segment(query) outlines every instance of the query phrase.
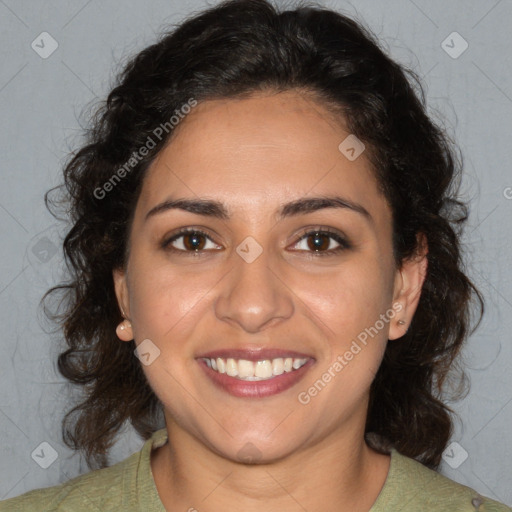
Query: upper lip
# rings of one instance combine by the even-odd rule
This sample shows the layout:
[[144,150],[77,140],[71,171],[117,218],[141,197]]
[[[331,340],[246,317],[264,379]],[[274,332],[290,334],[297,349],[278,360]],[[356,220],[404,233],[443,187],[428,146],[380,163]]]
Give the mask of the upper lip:
[[314,359],[312,356],[295,351],[275,348],[263,348],[259,349],[220,349],[203,353],[197,356],[197,358],[205,358],[214,359],[219,358],[226,359],[231,358],[239,360],[241,359],[250,361],[267,360],[278,358],[285,358],[287,357],[304,359]]

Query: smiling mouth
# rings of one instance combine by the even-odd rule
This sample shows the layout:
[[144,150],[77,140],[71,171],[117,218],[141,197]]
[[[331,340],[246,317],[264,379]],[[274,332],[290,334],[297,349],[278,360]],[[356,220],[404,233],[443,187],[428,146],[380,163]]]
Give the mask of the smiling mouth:
[[233,396],[241,398],[261,399],[282,393],[294,386],[303,378],[316,361],[312,355],[302,352],[282,348],[260,347],[247,347],[243,348],[227,348],[208,351],[196,355],[196,360],[206,376],[216,387]]
[[282,357],[270,359],[265,359],[253,361],[244,359],[224,358],[220,357],[214,358],[203,357],[202,359],[210,369],[220,374],[224,374],[242,381],[263,381],[272,379],[285,373],[290,373],[298,370],[308,362],[311,358]]

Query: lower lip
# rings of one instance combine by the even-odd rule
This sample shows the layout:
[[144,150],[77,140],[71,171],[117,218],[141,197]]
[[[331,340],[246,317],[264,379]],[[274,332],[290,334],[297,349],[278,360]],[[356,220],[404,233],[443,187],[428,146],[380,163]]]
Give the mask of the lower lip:
[[246,381],[229,376],[226,373],[222,374],[210,368],[203,359],[197,359],[198,362],[206,374],[213,382],[217,386],[232,395],[237,397],[254,398],[262,398],[278,394],[290,388],[302,379],[310,367],[314,364],[315,360],[310,358],[301,368],[274,377],[267,380],[255,381]]

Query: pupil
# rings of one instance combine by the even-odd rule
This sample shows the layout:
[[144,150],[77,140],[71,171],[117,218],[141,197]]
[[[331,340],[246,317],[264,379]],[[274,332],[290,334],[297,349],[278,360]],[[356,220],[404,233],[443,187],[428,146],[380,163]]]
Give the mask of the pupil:
[[198,234],[190,234],[185,237],[185,246],[189,249],[197,250],[201,248],[202,247],[201,240],[202,235]]
[[312,247],[310,244],[310,248],[317,251],[320,249],[324,249],[329,245],[327,240],[327,246],[326,245],[326,238],[323,234],[317,233],[315,235],[311,235],[310,240],[312,237],[313,241]]

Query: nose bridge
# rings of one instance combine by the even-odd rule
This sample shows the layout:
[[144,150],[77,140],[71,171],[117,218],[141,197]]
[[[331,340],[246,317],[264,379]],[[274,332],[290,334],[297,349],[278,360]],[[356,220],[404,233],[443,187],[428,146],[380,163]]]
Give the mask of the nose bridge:
[[289,318],[293,312],[293,302],[287,289],[276,275],[278,271],[278,266],[270,251],[262,246],[252,237],[248,237],[242,241],[231,255],[231,262],[232,270],[216,302],[215,308],[217,317],[221,320],[238,323],[245,331],[256,332],[275,319],[282,319]]

